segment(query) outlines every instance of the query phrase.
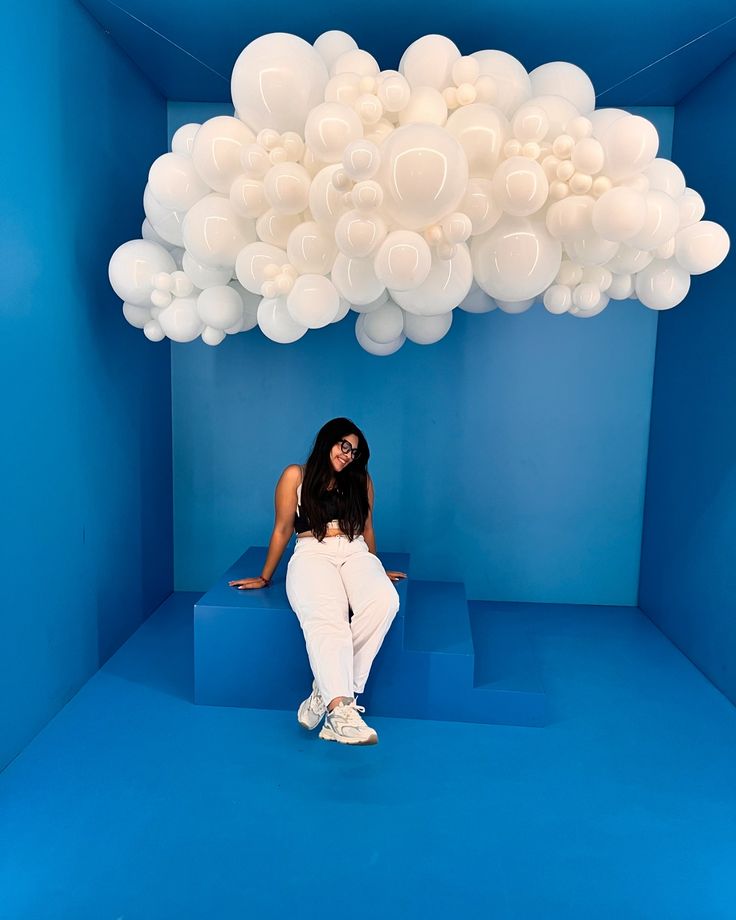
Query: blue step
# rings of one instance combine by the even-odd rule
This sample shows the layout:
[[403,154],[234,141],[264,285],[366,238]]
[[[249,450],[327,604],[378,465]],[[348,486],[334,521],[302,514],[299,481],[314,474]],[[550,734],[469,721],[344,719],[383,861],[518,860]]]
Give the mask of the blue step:
[[[471,621],[471,610],[461,583],[409,579],[395,583],[402,606],[375,660],[366,690],[358,699],[371,715],[534,726],[546,724],[546,699],[537,676],[527,637],[504,618],[480,616]],[[230,580],[259,574],[266,555],[266,547],[251,547],[194,606],[195,703],[201,704],[294,710],[309,691],[312,679],[301,629],[285,594],[286,558],[282,562],[269,589],[242,591],[228,586]],[[410,573],[408,553],[380,553],[384,567]],[[484,644],[482,654],[476,659],[474,636]]]

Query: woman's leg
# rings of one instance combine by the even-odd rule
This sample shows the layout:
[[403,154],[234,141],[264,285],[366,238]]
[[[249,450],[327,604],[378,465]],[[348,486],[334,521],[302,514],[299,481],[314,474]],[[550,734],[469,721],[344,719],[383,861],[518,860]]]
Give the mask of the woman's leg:
[[372,554],[363,540],[359,538],[353,542],[344,562],[339,569],[353,615],[350,625],[353,643],[353,693],[363,693],[374,660],[399,608],[400,600],[397,592],[378,557]]
[[318,688],[326,705],[337,697],[353,697],[353,642],[348,616],[348,599],[336,565],[333,550],[328,539],[321,545],[315,538],[301,538],[287,566],[286,587],[287,596],[303,630],[310,665]]

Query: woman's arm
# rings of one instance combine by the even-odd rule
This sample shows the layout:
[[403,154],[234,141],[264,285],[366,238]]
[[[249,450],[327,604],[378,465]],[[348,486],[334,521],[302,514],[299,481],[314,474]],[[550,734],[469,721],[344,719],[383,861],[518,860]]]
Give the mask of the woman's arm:
[[[368,492],[369,512],[364,526],[363,535],[370,552],[377,556],[376,549],[375,536],[373,528],[372,518],[372,514],[374,503],[374,490],[372,480],[368,474]],[[390,570],[386,570],[386,574],[393,582],[407,577],[406,573]]]
[[261,576],[229,581],[229,585],[241,590],[245,589],[260,588],[269,583],[293,532],[296,509],[296,490],[299,484],[301,472],[299,466],[291,465],[284,470],[277,484],[275,495],[275,522]]
[[372,513],[374,501],[374,492],[373,483],[371,478],[368,474],[368,499],[369,509],[367,518],[364,525],[363,534],[364,539],[371,553],[377,556],[376,549],[375,536],[373,526],[372,517]]

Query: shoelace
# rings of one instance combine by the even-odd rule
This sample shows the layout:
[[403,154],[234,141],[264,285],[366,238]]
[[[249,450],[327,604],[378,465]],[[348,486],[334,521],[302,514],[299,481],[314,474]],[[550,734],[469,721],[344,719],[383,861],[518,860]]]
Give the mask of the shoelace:
[[320,712],[324,712],[325,708],[320,694],[318,690],[314,690],[310,698],[309,708],[316,714],[320,714]]
[[[346,721],[350,724],[359,726],[363,723],[358,713],[365,713],[365,707],[358,705],[353,699],[351,702],[342,704],[341,712],[344,716]],[[340,704],[334,709],[336,710],[340,708]]]

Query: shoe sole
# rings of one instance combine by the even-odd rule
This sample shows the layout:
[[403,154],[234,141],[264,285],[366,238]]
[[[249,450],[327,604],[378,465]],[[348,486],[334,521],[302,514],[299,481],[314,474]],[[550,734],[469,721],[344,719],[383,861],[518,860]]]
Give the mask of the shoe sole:
[[378,738],[376,733],[371,734],[368,739],[348,739],[339,736],[325,725],[320,732],[318,737],[324,740],[333,741],[344,744],[365,746],[366,745],[373,745],[378,743]]

